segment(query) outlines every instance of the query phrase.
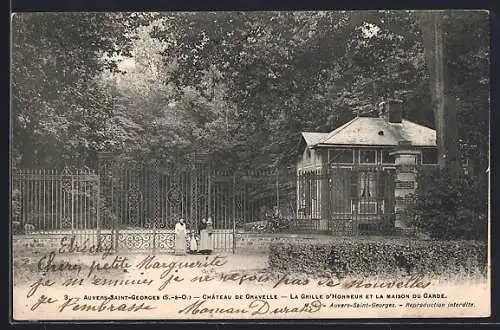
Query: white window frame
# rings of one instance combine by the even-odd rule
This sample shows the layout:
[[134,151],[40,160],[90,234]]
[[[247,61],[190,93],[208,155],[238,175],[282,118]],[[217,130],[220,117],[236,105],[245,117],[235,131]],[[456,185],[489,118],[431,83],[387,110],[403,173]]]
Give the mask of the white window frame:
[[[366,149],[359,149],[358,152],[358,162],[359,164],[368,165],[376,165],[377,163],[378,158],[378,154],[377,149],[368,148]],[[375,161],[373,163],[369,163],[361,162],[361,151],[373,151],[375,154]]]
[[[328,164],[354,164],[355,162],[355,150],[352,148],[331,148],[327,149],[328,154],[327,156],[328,160]],[[352,153],[352,161],[350,162],[337,162],[333,163],[330,158],[330,151],[334,151],[335,150],[343,150],[341,151],[350,150]]]
[[[358,199],[358,214],[367,215],[376,215],[377,213],[378,208],[378,204],[376,200],[374,201],[363,201],[363,204],[360,199],[359,201]],[[374,212],[361,212],[361,204],[375,205],[374,206]]]
[[350,169],[351,171],[353,168],[353,166],[344,165],[340,165],[338,166],[334,166],[334,168]]

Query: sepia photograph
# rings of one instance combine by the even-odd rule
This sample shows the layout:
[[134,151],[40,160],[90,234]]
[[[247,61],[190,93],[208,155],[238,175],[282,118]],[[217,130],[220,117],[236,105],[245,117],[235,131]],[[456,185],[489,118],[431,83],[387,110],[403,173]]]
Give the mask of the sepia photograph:
[[483,10],[377,10],[323,11],[65,12],[21,12],[11,14],[10,75],[11,110],[10,184],[11,321],[162,320],[410,319],[490,317],[491,311],[490,254],[490,12]]

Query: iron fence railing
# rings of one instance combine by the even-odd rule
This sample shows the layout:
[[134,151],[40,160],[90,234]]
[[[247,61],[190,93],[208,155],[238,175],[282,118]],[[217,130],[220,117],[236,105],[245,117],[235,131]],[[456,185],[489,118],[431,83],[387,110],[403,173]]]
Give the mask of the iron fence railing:
[[206,163],[172,169],[110,161],[101,163],[98,174],[91,170],[81,170],[13,169],[12,174],[12,217],[14,233],[72,233],[96,237],[103,234],[114,245],[130,243],[132,247],[138,244],[154,248],[172,245],[169,232],[180,218],[185,218],[188,230],[197,231],[201,220],[211,218],[215,229],[224,234],[218,238],[218,243],[232,245],[232,238],[223,237],[242,229],[271,226],[274,232],[313,232],[343,235],[378,234],[390,231],[394,220],[396,198],[394,192],[399,183],[395,179],[395,169],[372,166],[333,167],[320,171],[273,170],[240,172],[213,170]]
[[62,230],[74,230],[95,229],[99,228],[99,178],[94,172],[85,170],[78,170],[74,172],[42,169],[13,169],[11,186],[12,190],[12,219],[15,224],[26,231],[42,231],[46,232]]

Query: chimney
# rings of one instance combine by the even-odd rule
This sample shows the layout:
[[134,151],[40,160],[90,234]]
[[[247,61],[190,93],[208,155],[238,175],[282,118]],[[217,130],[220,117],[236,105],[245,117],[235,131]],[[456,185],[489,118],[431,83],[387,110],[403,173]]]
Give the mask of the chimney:
[[403,118],[403,101],[396,99],[391,99],[380,104],[379,115],[380,118],[383,118],[390,123],[401,123]]

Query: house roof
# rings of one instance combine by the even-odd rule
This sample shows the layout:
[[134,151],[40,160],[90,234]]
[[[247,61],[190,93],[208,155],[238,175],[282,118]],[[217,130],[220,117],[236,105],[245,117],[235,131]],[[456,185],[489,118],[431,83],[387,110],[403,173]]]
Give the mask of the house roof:
[[305,141],[308,146],[316,145],[327,137],[329,133],[308,132],[302,132],[302,135]]
[[319,133],[303,132],[302,135],[309,147],[318,146],[343,145],[365,145],[388,146],[397,146],[400,141],[407,141],[414,146],[422,146],[436,147],[436,131],[430,128],[405,120],[400,123],[388,123],[384,118],[362,117],[357,117],[329,133]]

